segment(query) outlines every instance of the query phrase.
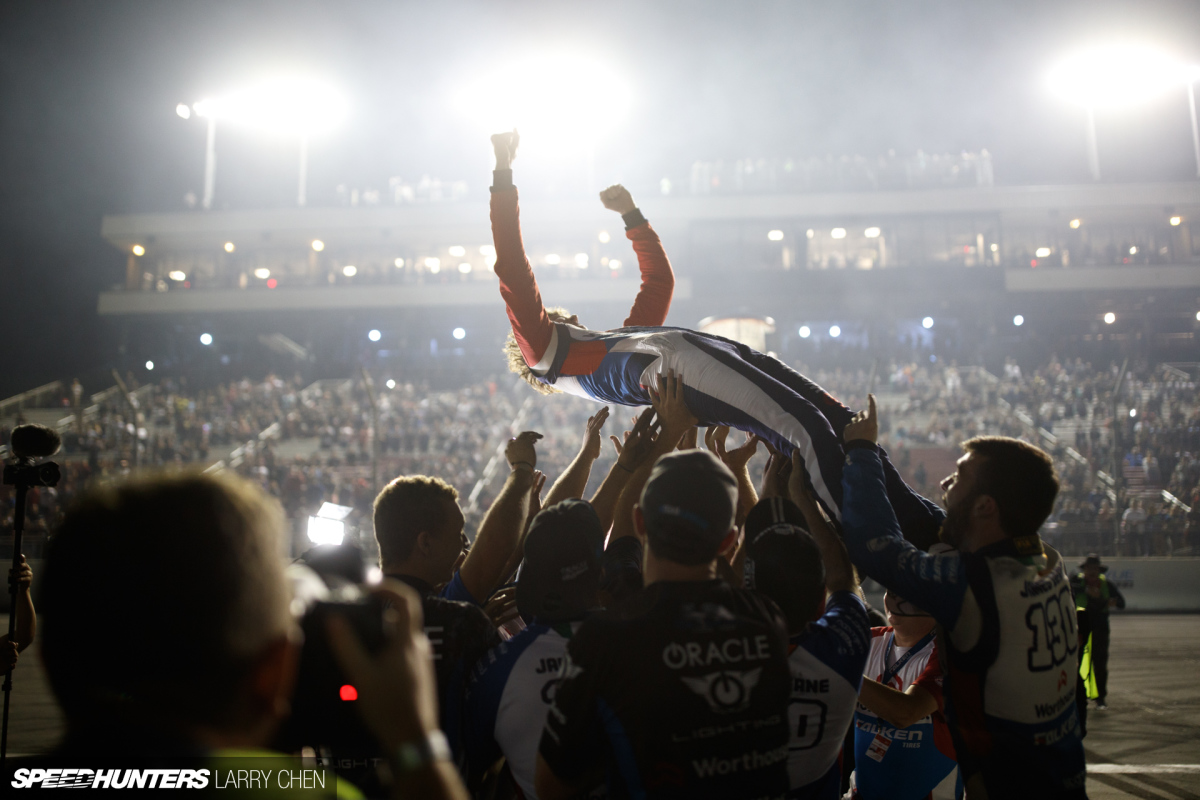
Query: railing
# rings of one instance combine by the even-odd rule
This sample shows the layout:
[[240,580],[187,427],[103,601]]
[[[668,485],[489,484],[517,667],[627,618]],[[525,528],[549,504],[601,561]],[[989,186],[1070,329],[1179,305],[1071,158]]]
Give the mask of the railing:
[[36,401],[48,394],[63,391],[63,381],[54,381],[0,401],[0,416],[6,416],[12,410],[19,410],[25,407],[27,403]]

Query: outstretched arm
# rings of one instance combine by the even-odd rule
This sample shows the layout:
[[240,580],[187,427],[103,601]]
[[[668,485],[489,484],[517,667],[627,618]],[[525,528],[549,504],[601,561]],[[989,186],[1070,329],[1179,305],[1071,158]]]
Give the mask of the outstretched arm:
[[18,588],[16,612],[17,616],[13,641],[19,651],[23,650],[34,641],[36,633],[36,616],[31,594],[32,571],[25,558],[22,554],[18,568],[10,571],[10,580],[16,583]]
[[625,188],[618,184],[609,187],[599,194],[605,207],[620,213],[626,226],[626,235],[632,244],[638,259],[642,282],[636,299],[624,326],[660,326],[664,324],[669,310],[674,288],[674,275],[661,241]]
[[601,430],[609,415],[609,409],[606,405],[596,414],[588,418],[583,442],[580,451],[552,486],[544,504],[549,507],[563,500],[582,497],[586,488],[594,462],[599,458],[601,447]]
[[537,366],[550,347],[555,327],[546,312],[533,272],[525,253],[520,228],[517,190],[513,184],[511,166],[519,141],[516,130],[491,136],[496,158],[496,166],[491,194],[491,219],[496,257],[495,270],[515,338],[528,365]]

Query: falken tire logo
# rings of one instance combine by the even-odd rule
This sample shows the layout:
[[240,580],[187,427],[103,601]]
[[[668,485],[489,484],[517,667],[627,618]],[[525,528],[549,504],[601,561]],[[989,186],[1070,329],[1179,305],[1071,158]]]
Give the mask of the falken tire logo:
[[680,677],[687,687],[705,699],[712,710],[718,713],[735,713],[744,711],[749,707],[752,691],[761,678],[762,667],[747,671],[719,671],[698,678]]

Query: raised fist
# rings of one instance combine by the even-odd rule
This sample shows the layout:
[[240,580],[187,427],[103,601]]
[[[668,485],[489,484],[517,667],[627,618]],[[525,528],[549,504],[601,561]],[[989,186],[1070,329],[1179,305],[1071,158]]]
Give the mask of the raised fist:
[[636,205],[629,191],[619,183],[609,187],[600,192],[600,199],[605,207],[623,215],[635,209]]
[[491,137],[496,159],[496,169],[508,169],[515,158],[520,139],[518,131],[514,128],[511,132],[494,133]]

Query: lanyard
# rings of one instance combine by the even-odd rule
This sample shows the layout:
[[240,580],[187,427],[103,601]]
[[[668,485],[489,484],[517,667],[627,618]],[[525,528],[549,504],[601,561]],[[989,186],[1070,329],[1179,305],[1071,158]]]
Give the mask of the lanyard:
[[894,642],[894,633],[890,634],[887,647],[885,651],[885,669],[880,683],[886,686],[890,684],[891,679],[907,664],[910,659],[934,640],[936,631],[932,630],[913,646],[890,667],[886,667],[886,655],[891,652]]

